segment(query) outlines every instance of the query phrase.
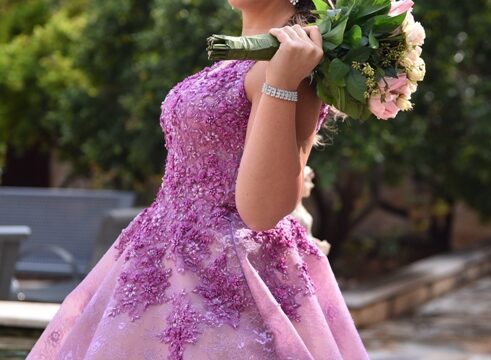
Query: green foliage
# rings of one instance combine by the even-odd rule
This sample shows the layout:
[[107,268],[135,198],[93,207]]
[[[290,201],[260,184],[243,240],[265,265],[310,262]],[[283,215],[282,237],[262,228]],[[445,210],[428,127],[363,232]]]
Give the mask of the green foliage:
[[[418,142],[404,148],[404,162],[412,165],[416,176],[432,186],[437,197],[442,198],[449,202],[458,199],[465,200],[470,206],[479,210],[484,218],[491,218],[491,140],[491,125],[489,118],[491,111],[491,70],[489,64],[491,57],[491,44],[488,40],[489,25],[491,21],[491,2],[486,0],[471,0],[466,2],[440,1],[421,2],[419,12],[423,24],[428,27],[425,50],[429,65],[427,69],[428,77],[423,83],[415,99],[417,106],[414,115],[401,117],[400,124],[417,121],[423,132]],[[404,128],[397,130],[402,137]]]
[[192,0],[184,2],[176,0],[157,0],[143,4],[134,0],[119,2],[101,2],[93,0],[87,10],[88,22],[83,31],[74,62],[87,74],[97,90],[95,96],[81,88],[72,88],[65,93],[63,106],[58,109],[58,114],[68,125],[62,135],[61,145],[66,156],[75,160],[76,169],[79,174],[89,173],[98,178],[101,185],[114,186],[155,194],[150,187],[158,185],[161,179],[165,152],[163,137],[159,123],[160,105],[168,91],[186,76],[209,64],[204,49],[205,38],[212,32],[239,30],[240,18],[220,0],[209,1]]
[[[317,84],[317,92],[323,101],[333,105],[351,118],[365,120],[374,118],[367,109],[367,77],[356,69],[350,69],[352,61],[367,62],[375,69],[383,70],[381,64],[380,54],[374,50],[379,47],[380,43],[394,38],[392,32],[401,25],[405,17],[405,13],[398,16],[389,16],[390,0],[341,0],[336,2],[336,9],[325,9],[320,3],[316,3],[316,11],[320,14],[320,18],[317,22],[323,38],[323,48],[325,55],[325,61],[330,62],[328,73],[322,71],[327,68],[319,65],[314,71]],[[326,87],[326,77],[329,84]],[[339,64],[344,63],[344,68]],[[383,68],[391,68],[391,65]],[[370,81],[379,80],[374,78]],[[387,71],[391,73],[396,71]]]
[[[4,154],[6,141],[20,150],[40,141],[47,148],[56,148],[75,165],[75,175],[87,176],[102,186],[125,188],[153,194],[149,186],[160,181],[165,153],[159,122],[160,104],[169,89],[186,76],[210,64],[204,48],[206,37],[213,33],[239,33],[240,18],[222,0],[156,0],[145,3],[128,0],[116,2],[27,0],[3,2],[0,11],[0,157]],[[487,120],[491,111],[490,43],[487,39],[491,17],[491,4],[485,0],[470,0],[466,2],[436,0],[431,2],[416,1],[415,16],[425,26],[427,34],[423,55],[427,64],[426,77],[413,97],[415,109],[390,121],[341,122],[333,145],[312,154],[310,162],[315,167],[320,187],[336,188],[346,180],[343,174],[350,170],[369,180],[381,166],[384,172],[381,182],[395,184],[407,176],[431,189],[434,202],[451,204],[461,199],[485,216],[491,216],[491,123]],[[363,62],[380,45],[373,32],[362,28],[362,40],[357,29],[348,21],[346,42],[351,48],[344,60]],[[339,99],[348,104],[361,93],[355,80],[348,88],[348,74],[339,63],[326,61],[324,71],[334,68],[325,85],[338,84],[346,89]],[[387,10],[387,0],[359,1],[356,17],[383,15]],[[331,32],[337,23],[326,23],[323,33]],[[359,41],[367,41],[370,47],[356,47]],[[342,13],[328,10],[337,18],[341,19]],[[339,203],[334,203],[334,214],[339,208]],[[338,76],[346,74],[344,81]]]
[[131,0],[105,2],[78,0],[61,2],[45,0],[31,0],[26,3],[13,1],[3,8],[0,31],[5,43],[0,46],[0,143],[7,141],[20,152],[36,143],[42,143],[45,149],[57,148],[59,154],[74,165],[74,176],[80,175],[91,179],[93,186],[126,188],[154,195],[152,187],[160,181],[165,153],[162,134],[159,124],[160,105],[169,89],[186,76],[209,64],[204,49],[204,39],[212,32],[237,32],[241,29],[239,15],[222,1],[189,0],[184,2],[176,0],[156,0],[144,3]]
[[45,0],[31,0],[21,1],[3,0],[0,6],[0,28],[0,43],[4,43],[16,36],[22,34],[30,34],[36,26],[44,24],[49,18],[50,16],[49,2]]
[[[57,9],[51,17],[44,23],[40,23],[33,27],[29,26],[22,32],[14,36],[7,42],[0,44],[0,96],[3,100],[0,104],[0,143],[6,143],[17,148],[20,153],[35,144],[41,144],[46,150],[56,145],[61,123],[54,114],[55,109],[59,108],[62,94],[66,88],[74,86],[82,87],[90,92],[91,87],[84,73],[73,66],[72,50],[79,39],[80,31],[85,23],[84,16],[71,16],[63,9]],[[13,11],[13,17],[10,21],[11,28],[3,27],[4,34],[13,34],[20,31],[20,24],[24,24],[19,14],[25,14],[23,5]],[[43,12],[42,19],[46,19]],[[37,8],[42,8],[40,4]]]
[[[426,76],[413,96],[414,110],[407,113],[400,113],[395,119],[386,121],[373,120],[360,123],[351,121],[338,122],[338,133],[334,136],[332,144],[313,154],[310,161],[316,172],[318,186],[338,190],[346,180],[345,174],[349,172],[366,179],[366,187],[382,167],[383,171],[376,185],[389,184],[395,185],[408,176],[416,186],[428,189],[432,203],[448,205],[445,214],[435,214],[436,219],[446,215],[457,201],[462,201],[478,211],[485,220],[491,217],[491,125],[489,118],[491,111],[491,70],[488,63],[491,58],[491,43],[487,40],[491,15],[491,2],[483,0],[471,0],[464,2],[439,0],[428,2],[415,2],[415,16],[425,26],[427,35],[424,47],[423,56],[427,64]],[[342,216],[341,209],[346,208],[332,203],[333,217]]]
[[322,0],[313,0],[314,5],[316,10],[320,12],[328,10],[327,9],[327,3]]
[[[375,75],[380,73],[395,77],[397,62],[394,55],[406,49],[404,36],[399,29],[405,17],[405,13],[395,16],[388,15],[391,5],[390,0],[339,0],[334,8],[328,8],[326,3],[320,0],[314,2],[315,8],[312,13],[318,16],[314,24],[318,26],[321,34],[324,57],[311,74],[311,78],[316,84],[317,95],[326,103],[333,105],[342,112],[355,119],[367,120],[372,115],[368,108],[367,98],[373,94],[379,79]],[[207,51],[210,59],[237,59],[270,60],[281,45],[272,34],[264,33],[246,36],[214,35],[207,38]],[[360,59],[370,66],[370,72],[353,70],[349,72],[339,66],[342,61],[349,68],[355,59]],[[385,51],[374,51],[382,42]],[[393,32],[399,30],[398,34]]]

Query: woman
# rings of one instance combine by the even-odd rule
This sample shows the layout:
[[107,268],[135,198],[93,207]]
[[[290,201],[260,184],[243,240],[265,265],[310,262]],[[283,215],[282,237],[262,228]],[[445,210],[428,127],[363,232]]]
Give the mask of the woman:
[[[244,60],[220,61],[186,78],[171,89],[162,104],[160,122],[168,152],[162,184],[152,204],[137,215],[81,283],[66,298],[30,353],[28,359],[345,359],[361,360],[368,358],[326,259],[308,238],[305,230],[291,214],[302,193],[303,169],[318,131],[327,114],[326,105],[322,104],[306,78],[322,58],[321,40],[318,28],[284,24],[306,20],[302,15],[312,6],[308,0],[293,4],[288,0],[229,0],[230,5],[242,11],[243,35],[270,32],[282,42],[279,50],[269,62]],[[286,94],[287,99],[278,97],[263,87],[264,83]]]

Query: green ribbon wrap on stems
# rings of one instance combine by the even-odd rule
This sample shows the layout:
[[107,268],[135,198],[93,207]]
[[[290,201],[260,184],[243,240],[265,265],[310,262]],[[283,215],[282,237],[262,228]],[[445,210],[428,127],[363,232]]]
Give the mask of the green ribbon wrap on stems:
[[[310,75],[310,80],[315,83],[317,95],[327,104],[331,105],[354,119],[366,120],[373,115],[368,103],[369,98],[379,95],[378,85],[381,79],[396,78],[401,74],[414,72],[412,68],[404,68],[402,60],[407,52],[416,50],[414,44],[408,44],[401,25],[410,10],[394,14],[389,12],[394,5],[398,7],[412,5],[412,0],[400,0],[396,2],[389,0],[337,0],[335,7],[331,1],[313,0],[316,8],[310,12],[318,16],[317,22],[308,24],[318,26],[322,37],[323,58]],[[207,51],[209,60],[271,60],[281,44],[275,36],[268,33],[244,36],[212,35],[207,38]]]
[[267,34],[262,34],[246,36],[239,36],[217,35],[215,34],[207,38],[208,47],[207,45],[208,56],[210,60],[246,59],[257,60],[270,60],[279,48],[280,43],[273,35]]

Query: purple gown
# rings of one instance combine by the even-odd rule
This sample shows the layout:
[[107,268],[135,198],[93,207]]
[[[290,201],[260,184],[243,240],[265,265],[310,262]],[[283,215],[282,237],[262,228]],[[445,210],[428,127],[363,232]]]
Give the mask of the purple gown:
[[[305,230],[292,215],[285,216],[273,229],[257,232],[248,228],[238,214],[234,201],[235,182],[243,148],[251,105],[245,94],[244,77],[254,60],[234,60],[217,62],[186,78],[171,89],[161,105],[160,123],[168,152],[162,184],[152,204],[140,212],[120,234],[111,247],[77,287],[66,297],[55,315],[33,347],[27,359],[175,360],[180,359],[277,359],[286,360],[329,359],[362,360],[368,357],[326,258],[308,238]],[[317,126],[317,131],[325,119],[329,107],[323,105]]]

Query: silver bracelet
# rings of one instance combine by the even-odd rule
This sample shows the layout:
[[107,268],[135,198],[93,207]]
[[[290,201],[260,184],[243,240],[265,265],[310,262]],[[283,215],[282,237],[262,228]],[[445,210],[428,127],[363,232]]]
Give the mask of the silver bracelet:
[[270,85],[265,82],[264,81],[262,88],[262,92],[270,96],[290,101],[294,101],[294,102],[298,101],[298,93],[297,91],[293,91],[277,88]]

